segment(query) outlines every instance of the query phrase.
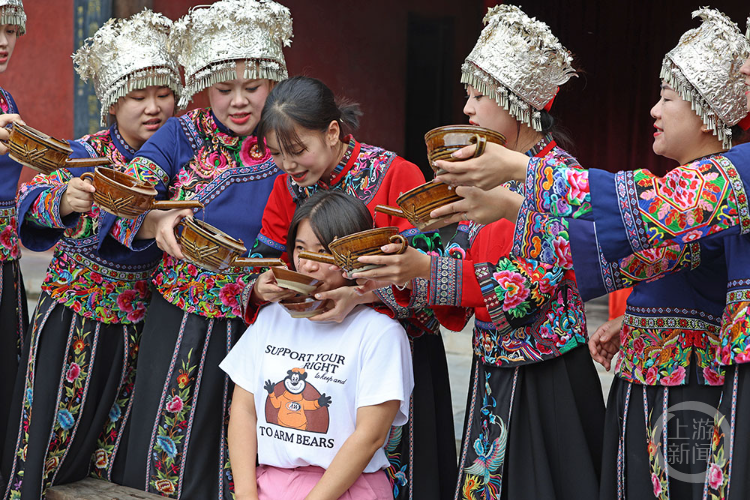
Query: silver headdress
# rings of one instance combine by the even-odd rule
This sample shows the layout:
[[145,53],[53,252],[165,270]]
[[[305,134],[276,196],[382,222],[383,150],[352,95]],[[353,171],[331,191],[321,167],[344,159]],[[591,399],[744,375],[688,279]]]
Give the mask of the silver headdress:
[[519,121],[541,132],[541,111],[555,96],[559,87],[577,74],[571,65],[572,58],[569,52],[551,32],[546,24],[528,16],[516,6],[503,4],[490,9],[483,20],[485,26],[475,46],[462,66],[461,82],[473,87],[486,96],[493,99]]
[[19,36],[25,34],[26,30],[26,23],[27,17],[24,9],[22,0],[0,0],[0,25],[5,25],[7,24],[19,26]]
[[740,31],[737,25],[721,12],[707,8],[702,8],[691,13],[693,18],[699,17],[703,20],[700,26],[683,34],[677,46],[667,53],[663,61],[660,77],[685,100],[691,102],[691,107],[701,119],[706,127],[713,132],[727,149],[732,147],[732,136],[731,127],[739,122],[747,115],[744,79],[739,70],[750,52],[750,44]]
[[132,91],[152,86],[168,86],[178,98],[182,90],[178,63],[173,55],[168,52],[167,47],[168,36],[173,22],[159,13],[146,9],[126,19],[110,19],[72,55],[75,68],[84,82],[92,78],[96,94],[101,103],[101,124],[105,125],[110,106]]
[[235,69],[237,61],[245,61],[244,78],[280,81],[288,77],[282,47],[291,45],[292,29],[292,19],[289,9],[271,0],[221,0],[209,6],[197,6],[176,22],[170,38],[170,50],[177,54],[178,61],[185,67],[186,88],[179,105],[185,107],[195,94],[216,83],[236,79]]

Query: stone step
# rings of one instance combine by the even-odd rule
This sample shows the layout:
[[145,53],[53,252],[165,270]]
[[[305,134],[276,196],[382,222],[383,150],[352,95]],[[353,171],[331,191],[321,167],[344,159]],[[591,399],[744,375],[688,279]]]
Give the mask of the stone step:
[[91,478],[87,478],[80,481],[70,484],[54,486],[47,491],[46,500],[163,500],[164,497],[108,482]]

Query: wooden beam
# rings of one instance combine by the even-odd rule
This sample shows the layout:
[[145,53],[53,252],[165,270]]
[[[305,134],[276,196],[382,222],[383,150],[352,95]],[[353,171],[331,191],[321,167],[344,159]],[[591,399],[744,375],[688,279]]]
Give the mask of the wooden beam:
[[127,487],[104,481],[91,478],[87,478],[74,483],[63,485],[58,485],[49,489],[46,496],[46,500],[164,500],[164,497]]

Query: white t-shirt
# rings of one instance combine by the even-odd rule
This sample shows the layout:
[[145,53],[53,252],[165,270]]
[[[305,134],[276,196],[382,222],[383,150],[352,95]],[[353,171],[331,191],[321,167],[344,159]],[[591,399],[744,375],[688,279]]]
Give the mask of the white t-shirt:
[[[409,398],[413,387],[412,363],[409,344],[405,331],[397,321],[364,306],[356,307],[342,323],[326,322],[322,323],[293,318],[277,303],[263,308],[255,322],[244,334],[220,365],[236,384],[254,395],[257,418],[258,459],[260,464],[289,468],[313,465],[327,469],[339,449],[355,429],[357,408],[399,399],[401,404],[393,425],[398,427],[408,421]],[[379,449],[363,472],[375,472],[389,465],[384,449]]]

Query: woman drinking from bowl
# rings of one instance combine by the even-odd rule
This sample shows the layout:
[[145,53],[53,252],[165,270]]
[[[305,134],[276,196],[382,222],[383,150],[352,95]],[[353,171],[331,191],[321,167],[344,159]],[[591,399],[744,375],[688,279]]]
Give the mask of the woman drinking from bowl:
[[[237,296],[249,278],[240,267],[214,273],[186,261],[175,238],[174,228],[191,210],[152,211],[133,220],[105,216],[100,231],[101,254],[114,256],[157,246],[166,251],[153,279],[155,290],[144,327],[130,419],[142,424],[130,430],[124,474],[125,485],[176,498],[184,494],[192,498],[231,498],[232,477],[226,450],[225,425],[231,392],[231,382],[217,366],[244,330]],[[169,42],[186,71],[186,90],[179,102],[186,105],[194,94],[207,88],[210,108],[197,108],[178,118],[170,119],[141,149],[125,172],[155,185],[160,198],[200,200],[206,208],[197,217],[236,238],[252,242],[260,229],[261,215],[278,171],[270,156],[260,150],[254,132],[267,95],[274,83],[288,76],[281,46],[290,44],[293,23],[288,9],[272,1],[222,0],[209,6],[196,7],[175,23]]]
[[[514,224],[504,220],[483,225],[474,221],[462,224],[448,247],[451,256],[431,256],[408,250],[401,256],[364,256],[361,261],[386,266],[356,274],[352,277],[397,284],[406,290],[393,290],[400,302],[428,302],[443,325],[453,330],[461,330],[475,313],[474,352],[465,427],[460,455],[456,497],[469,499],[530,498],[595,498],[598,493],[604,408],[599,381],[585,345],[587,338],[583,305],[573,274],[556,262],[551,265],[513,256]],[[579,163],[558,145],[550,131],[553,122],[547,110],[559,87],[574,74],[569,53],[543,23],[530,18],[515,6],[503,5],[492,8],[484,19],[486,26],[462,68],[462,80],[467,86],[468,101],[464,109],[471,123],[504,133],[508,139],[507,146],[531,157],[548,157],[572,166]],[[565,252],[555,252],[559,227],[538,236],[542,248],[565,259]],[[430,280],[426,292],[413,287],[415,277]],[[491,195],[484,198],[481,204],[493,204]]]
[[[408,338],[400,322],[359,304],[339,323],[324,323],[292,318],[282,305],[272,304],[262,310],[253,324],[221,364],[235,383],[229,429],[229,442],[237,499],[324,499],[393,500],[393,489],[384,470],[390,466],[386,451],[394,446],[398,439],[397,428],[407,422],[413,382],[411,356]],[[301,252],[330,251],[329,245],[335,238],[372,228],[372,215],[359,200],[338,190],[321,190],[302,202],[291,220],[286,240],[292,267],[302,274],[322,281],[319,291],[332,290],[350,284],[337,269],[301,257]],[[278,438],[279,432],[293,437],[293,442]]]
[[[8,148],[0,142],[0,167],[4,173],[0,186],[0,262],[2,262],[2,272],[0,286],[0,322],[3,326],[0,336],[0,429],[6,429],[10,417],[9,413],[14,391],[14,383],[28,326],[28,317],[26,296],[19,263],[20,249],[17,232],[17,219],[15,207],[15,197],[22,165],[7,156]],[[7,70],[18,38],[26,32],[26,15],[24,11],[22,0],[1,0],[0,5],[0,74]],[[6,89],[0,88],[0,140],[8,141],[10,130],[6,127],[15,121],[21,122],[17,106],[11,95]],[[4,449],[4,431],[0,430],[0,449]]]
[[[101,478],[112,479],[112,468],[123,433],[133,385],[140,333],[150,295],[148,280],[158,261],[159,252],[132,253],[115,262],[102,258],[97,252],[100,207],[93,203],[92,185],[79,177],[93,167],[63,167],[48,175],[40,174],[22,186],[18,198],[19,234],[26,247],[39,252],[54,248],[20,367],[13,410],[14,423],[6,430],[10,445],[4,450],[3,471],[9,479],[8,494],[14,498],[41,498],[50,485],[83,479],[91,468]],[[101,121],[112,120],[110,128],[71,142],[74,158],[104,157],[112,163],[106,168],[123,169],[149,137],[173,115],[181,86],[178,63],[168,52],[165,44],[173,22],[160,15],[147,10],[126,20],[110,20],[73,55],[76,70],[84,80],[92,79],[101,105]]]
[[[529,160],[509,151],[497,151],[494,168],[501,178],[518,162],[526,176],[526,198],[516,227],[522,243],[514,247],[519,254],[549,259],[525,243],[534,240],[537,228],[563,224],[569,228],[571,255],[567,268],[576,265],[579,287],[587,295],[602,294],[625,283],[692,268],[696,270],[670,276],[658,282],[638,284],[630,296],[622,330],[608,325],[594,333],[591,343],[591,353],[607,367],[619,347],[620,354],[606,414],[601,499],[624,494],[662,498],[703,498],[707,464],[711,470],[706,485],[723,497],[726,491],[728,463],[720,424],[713,434],[712,421],[725,379],[719,356],[730,343],[728,336],[719,336],[719,317],[724,306],[727,270],[724,259],[745,262],[728,242],[725,249],[712,243],[649,248],[648,240],[660,240],[672,231],[698,238],[701,231],[713,232],[732,218],[731,208],[712,221],[704,212],[721,198],[721,186],[729,187],[728,177],[719,170],[728,164],[719,153],[729,147],[739,131],[731,128],[746,115],[744,90],[738,69],[749,48],[735,24],[718,11],[702,9],[693,13],[704,21],[700,27],[686,33],[663,60],[661,100],[651,110],[656,129],[653,151],[681,162],[695,160],[692,167],[656,183],[648,173],[604,174],[590,172],[546,158]],[[519,208],[503,206],[514,195],[501,188],[494,188],[497,206],[513,219]],[[596,202],[597,227],[575,221],[566,222],[537,211],[566,216],[592,218],[591,202]],[[588,195],[589,178],[609,197],[594,200]],[[612,252],[618,239],[630,242],[626,252]],[[731,289],[743,285],[740,280],[730,281],[728,298],[742,297]],[[706,199],[690,193],[692,185],[705,188]],[[608,263],[605,255],[621,256],[640,251],[615,263]],[[687,215],[693,201],[701,208],[699,214]],[[638,205],[650,222],[638,222]],[[462,174],[453,172],[447,178],[461,183]]]
[[[423,175],[415,165],[382,148],[362,143],[344,132],[354,131],[358,123],[359,106],[344,102],[337,103],[332,91],[319,80],[305,77],[294,77],[277,85],[268,97],[259,126],[259,137],[265,137],[268,151],[285,174],[277,178],[263,216],[263,225],[252,252],[253,256],[274,257],[284,253],[288,225],[298,204],[319,190],[340,190],[361,200],[372,213],[377,204],[393,205],[400,194],[424,183]],[[396,304],[389,287],[360,295],[352,285],[319,293],[320,299],[332,299],[334,306],[330,311],[315,317],[314,321],[342,321],[358,303],[371,303],[380,311],[401,320],[413,343],[417,387],[426,389],[414,392],[410,427],[403,429],[404,440],[390,453],[391,465],[388,471],[397,497],[434,499],[451,497],[451,479],[455,472],[455,449],[447,367],[439,325],[430,311],[416,303],[403,306]],[[245,292],[246,320],[252,323],[262,304],[279,301],[290,293],[275,284],[271,272],[266,272]],[[396,226],[411,245],[423,251],[440,251],[438,233],[422,233],[411,226],[406,219],[378,214],[374,219],[377,227]]]

